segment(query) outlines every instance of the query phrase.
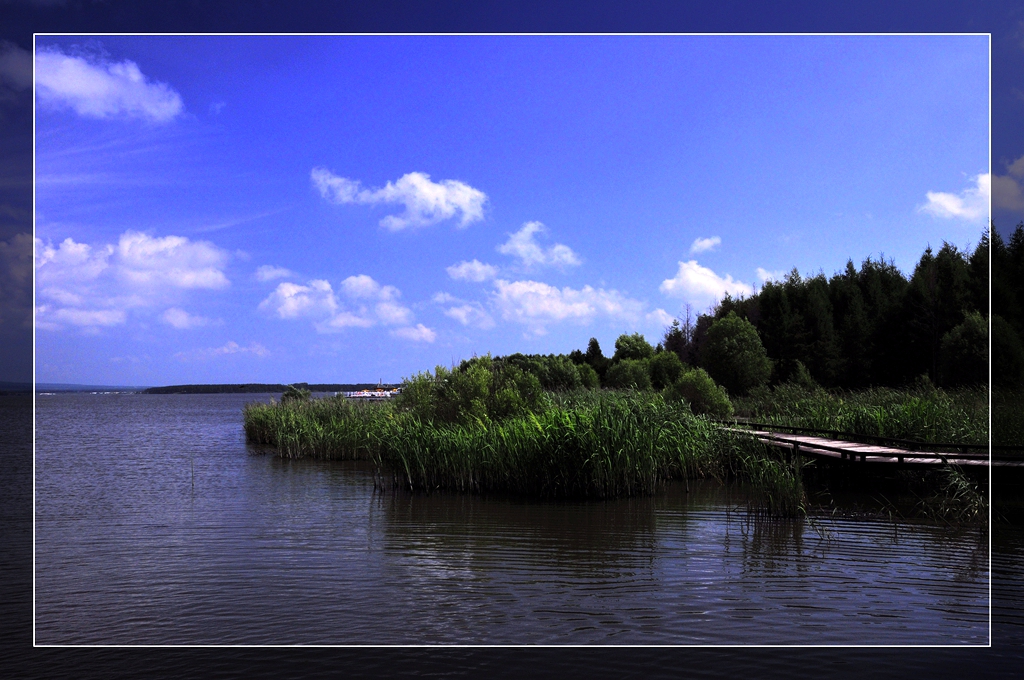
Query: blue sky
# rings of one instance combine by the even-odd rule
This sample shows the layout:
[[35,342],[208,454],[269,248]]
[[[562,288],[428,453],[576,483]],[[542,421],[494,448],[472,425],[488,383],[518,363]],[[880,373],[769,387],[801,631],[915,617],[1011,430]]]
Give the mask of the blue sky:
[[[882,254],[909,272],[927,244],[975,245],[988,219],[988,36],[358,37],[74,37],[36,39],[37,381],[106,384],[389,381],[478,354],[569,352],[596,336],[608,355],[618,334],[639,331],[655,342],[672,316],[704,310],[724,293],[745,294],[795,267],[809,275]],[[998,187],[1018,176],[994,165]]]

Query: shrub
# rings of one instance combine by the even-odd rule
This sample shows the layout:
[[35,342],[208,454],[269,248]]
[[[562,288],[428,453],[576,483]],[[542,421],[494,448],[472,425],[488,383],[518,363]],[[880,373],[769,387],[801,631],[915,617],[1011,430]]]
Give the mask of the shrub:
[[604,382],[605,386],[614,388],[646,390],[651,388],[649,361],[638,359],[625,359],[614,364],[608,368]]
[[655,389],[661,390],[671,385],[683,374],[685,367],[683,363],[675,353],[671,351],[663,351],[654,355],[650,362],[650,367],[651,383]]
[[589,364],[584,363],[576,366],[580,381],[581,386],[586,389],[596,389],[600,386],[598,374]]
[[766,383],[771,375],[772,365],[755,328],[750,322],[731,311],[728,315],[715,320],[708,329],[706,338],[701,353],[701,363],[711,377],[727,389],[732,394],[743,395],[753,388]]
[[544,404],[543,388],[538,377],[510,363],[494,360],[488,355],[461,362],[458,367],[450,371],[442,366],[436,367],[433,377],[428,371],[403,381],[403,390],[396,403],[399,407],[412,411],[423,420],[466,424],[479,421],[497,420],[540,411]]
[[654,349],[646,340],[642,334],[636,333],[630,335],[624,334],[619,336],[615,343],[616,351],[611,361],[618,362],[626,360],[640,360],[652,357],[654,353]]
[[724,388],[715,383],[707,372],[698,368],[685,373],[666,389],[664,394],[666,401],[682,401],[688,404],[694,414],[725,418],[731,416],[733,412],[733,407]]
[[956,326],[942,337],[940,348],[941,367],[940,382],[944,387],[953,387],[985,383],[988,379],[988,331],[985,319],[977,312],[968,313],[963,322]]

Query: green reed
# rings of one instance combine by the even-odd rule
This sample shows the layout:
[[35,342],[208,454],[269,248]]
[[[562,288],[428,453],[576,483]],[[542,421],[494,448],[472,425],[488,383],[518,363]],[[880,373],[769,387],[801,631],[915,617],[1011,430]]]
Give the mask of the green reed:
[[280,456],[337,459],[365,458],[375,462],[381,484],[415,491],[508,492],[546,498],[605,498],[652,493],[664,480],[686,478],[740,479],[752,482],[754,510],[772,515],[791,516],[802,510],[804,494],[798,469],[770,448],[747,438],[730,435],[711,422],[652,393],[585,391],[555,395],[544,412],[501,420],[479,420],[469,423],[439,423],[425,420],[390,403],[355,403],[338,397],[302,402],[248,404],[244,411],[246,437],[252,443],[274,446]]
[[748,397],[736,400],[737,414],[747,416],[759,422],[939,443],[985,443],[988,439],[987,392],[981,388],[946,391],[926,385],[909,389],[875,388],[856,392],[811,390],[793,385],[783,385],[775,388],[757,391]]

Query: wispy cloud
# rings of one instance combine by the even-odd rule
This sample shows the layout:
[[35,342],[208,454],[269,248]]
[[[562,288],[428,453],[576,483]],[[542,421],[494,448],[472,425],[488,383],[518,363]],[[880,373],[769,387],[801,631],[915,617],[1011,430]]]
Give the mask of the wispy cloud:
[[645,319],[650,323],[659,325],[665,327],[670,326],[675,318],[663,309],[658,308],[645,315]]
[[458,321],[461,325],[474,327],[485,330],[495,327],[495,323],[492,317],[479,302],[463,300],[446,293],[438,293],[433,296],[432,301],[437,304],[445,306],[444,314],[449,317]]
[[36,239],[36,280],[39,293],[37,319],[41,328],[56,330],[66,325],[99,327],[125,323],[129,309],[145,308],[173,302],[190,290],[215,290],[227,288],[230,283],[223,270],[230,258],[230,254],[211,243],[178,236],[157,237],[128,230],[122,234],[117,244],[91,245],[67,239],[55,246]]
[[420,323],[415,326],[400,328],[391,331],[391,335],[410,341],[432,343],[436,338],[436,332]]
[[709,304],[719,300],[727,294],[736,296],[753,294],[753,286],[734,279],[729,275],[722,277],[709,268],[699,265],[695,259],[685,262],[680,261],[678,271],[674,277],[663,281],[659,288],[663,294],[684,299],[700,304]]
[[991,189],[991,177],[986,173],[974,177],[975,186],[966,188],[958,194],[930,191],[926,193],[927,202],[918,207],[918,211],[930,213],[935,216],[948,219],[957,218],[972,221],[982,220],[987,222]]
[[690,254],[696,254],[713,250],[713,249],[721,244],[721,238],[717,236],[707,238],[696,238],[690,248]]
[[174,357],[182,361],[215,359],[220,357],[240,355],[248,355],[262,358],[270,355],[270,351],[263,345],[255,341],[246,346],[242,346],[233,341],[228,341],[225,345],[214,348],[206,348],[175,353]]
[[184,310],[179,308],[174,307],[166,310],[160,317],[163,322],[179,330],[187,330],[207,326],[216,322],[206,317],[190,314]]
[[135,62],[128,60],[115,63],[96,57],[89,58],[69,55],[54,47],[46,47],[36,52],[36,94],[40,104],[49,108],[70,108],[80,115],[95,118],[128,117],[139,118],[158,123],[166,123],[178,116],[184,109],[180,95],[167,84],[153,81],[146,77]]
[[447,273],[452,279],[479,282],[494,278],[498,273],[498,268],[492,265],[486,264],[475,259],[471,261],[464,261],[446,268]]
[[399,215],[388,215],[380,221],[380,225],[392,231],[427,226],[459,216],[458,227],[465,227],[472,223],[483,219],[483,207],[488,197],[482,192],[458,180],[443,180],[438,183],[431,181],[429,175],[421,172],[411,172],[379,189],[363,189],[359,181],[335,175],[325,168],[319,166],[311,171],[311,180],[323,198],[339,204],[353,203],[360,204],[403,204],[406,211]]
[[762,283],[766,282],[770,280],[775,281],[780,281],[785,277],[786,273],[785,271],[779,270],[770,271],[760,267],[757,267],[755,271],[758,278]]
[[265,282],[275,280],[281,278],[290,278],[295,276],[295,273],[286,268],[269,265],[262,265],[256,269],[254,276],[258,281]]
[[524,224],[520,230],[510,235],[509,240],[497,248],[498,252],[518,258],[523,265],[529,267],[533,265],[572,266],[577,266],[581,264],[580,258],[567,246],[563,244],[558,244],[546,249],[537,243],[534,236],[539,233],[543,233],[548,230],[541,222],[533,221]]

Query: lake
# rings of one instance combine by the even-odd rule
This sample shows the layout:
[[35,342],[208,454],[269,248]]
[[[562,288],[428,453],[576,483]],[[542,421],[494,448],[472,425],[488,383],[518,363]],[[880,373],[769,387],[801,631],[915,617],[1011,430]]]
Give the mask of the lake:
[[[35,471],[35,628],[37,644],[622,645],[983,645],[989,644],[989,540],[978,529],[954,530],[937,524],[820,518],[767,524],[748,520],[742,489],[709,483],[670,484],[654,496],[598,502],[543,502],[518,498],[376,492],[368,463],[284,460],[245,444],[241,406],[270,395],[55,394],[37,396]],[[1000,578],[1022,583],[1024,541],[1016,528],[999,533],[993,561]],[[1014,603],[999,603],[993,612],[1001,624],[1020,631],[1022,595]]]

